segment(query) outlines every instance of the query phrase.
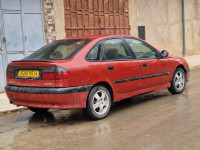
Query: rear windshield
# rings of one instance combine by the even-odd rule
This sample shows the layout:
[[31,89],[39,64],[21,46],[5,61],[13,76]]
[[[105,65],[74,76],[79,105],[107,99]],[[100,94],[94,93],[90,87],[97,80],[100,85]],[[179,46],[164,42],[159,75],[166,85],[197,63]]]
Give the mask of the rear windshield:
[[24,59],[25,60],[64,60],[72,58],[77,52],[87,44],[90,40],[86,39],[74,39],[72,40],[68,40],[56,41],[45,46],[41,48]]

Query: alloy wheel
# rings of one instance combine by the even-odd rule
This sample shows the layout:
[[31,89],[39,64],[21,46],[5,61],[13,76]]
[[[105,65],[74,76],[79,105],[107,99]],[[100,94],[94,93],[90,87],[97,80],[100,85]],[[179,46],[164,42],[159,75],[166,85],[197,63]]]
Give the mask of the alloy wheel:
[[108,109],[110,104],[108,103],[110,103],[109,98],[106,92],[102,90],[98,90],[94,95],[93,97],[92,104],[94,110],[97,114],[101,115],[105,113]]
[[178,71],[175,76],[174,80],[175,86],[177,89],[177,90],[181,91],[184,87],[185,83],[185,78],[184,74],[180,71]]

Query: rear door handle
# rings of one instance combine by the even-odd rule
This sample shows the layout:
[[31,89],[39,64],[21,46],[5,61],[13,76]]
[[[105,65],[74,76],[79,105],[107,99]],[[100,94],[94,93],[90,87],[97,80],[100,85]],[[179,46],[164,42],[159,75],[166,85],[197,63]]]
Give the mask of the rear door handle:
[[110,70],[114,70],[114,66],[108,66],[107,69]]
[[147,63],[143,63],[142,65],[143,67],[147,67],[149,65]]

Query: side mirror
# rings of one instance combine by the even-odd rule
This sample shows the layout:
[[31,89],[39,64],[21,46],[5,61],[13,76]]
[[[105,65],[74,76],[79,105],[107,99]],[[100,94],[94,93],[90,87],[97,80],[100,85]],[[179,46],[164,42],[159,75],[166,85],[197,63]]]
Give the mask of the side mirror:
[[167,50],[163,50],[161,53],[162,58],[163,57],[167,57],[169,54]]

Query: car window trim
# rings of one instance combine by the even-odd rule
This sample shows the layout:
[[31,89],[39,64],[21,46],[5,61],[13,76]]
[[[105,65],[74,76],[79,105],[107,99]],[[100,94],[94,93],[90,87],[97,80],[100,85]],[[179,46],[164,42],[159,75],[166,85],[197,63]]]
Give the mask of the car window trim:
[[[85,58],[86,61],[93,62],[99,62],[100,60],[102,48],[102,44],[103,40],[98,41],[96,44],[93,45],[93,46],[86,55]],[[87,59],[88,54],[89,54],[96,45],[97,45],[100,44],[101,45],[101,49],[99,53],[97,53],[97,60],[91,60]]]
[[128,41],[127,43],[124,37],[121,37],[121,39],[122,39],[124,43],[127,48],[127,49],[132,57],[133,61],[135,59],[136,61],[136,56],[134,52],[132,50],[129,44],[128,45]]
[[[124,41],[127,43],[131,50],[134,54],[136,59],[139,60],[150,60],[153,59],[151,60],[156,59],[162,59],[160,52],[150,45],[144,41],[141,40],[136,38],[130,37],[124,37]],[[133,51],[131,47],[126,40],[127,39],[132,39],[137,40],[143,43],[144,43],[145,46],[149,48],[156,53],[157,57],[156,55],[157,58],[150,58],[144,59],[146,58],[139,59],[141,58],[137,59],[137,58],[134,51]]]

